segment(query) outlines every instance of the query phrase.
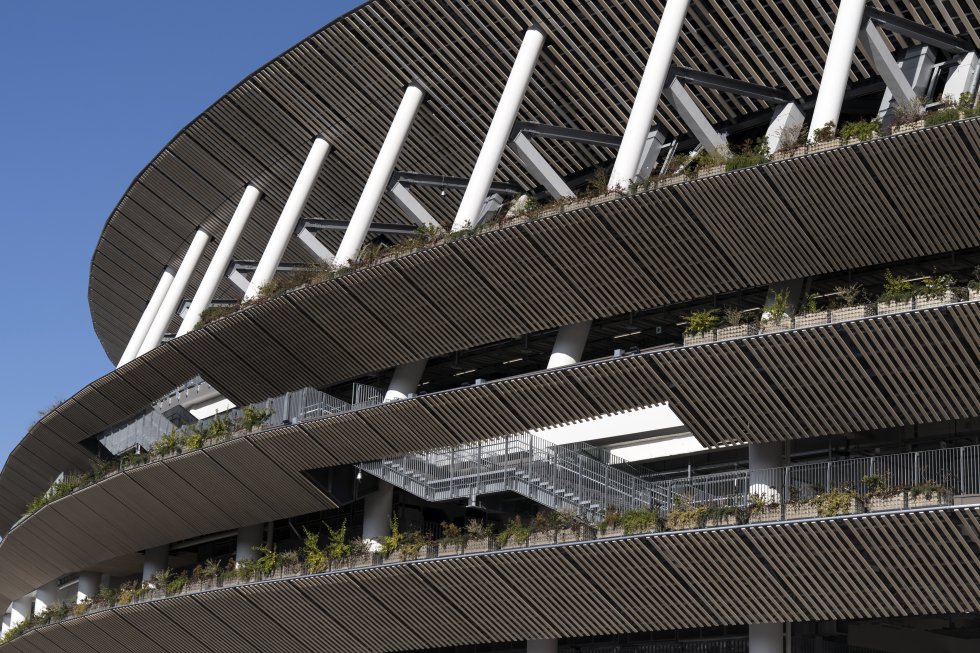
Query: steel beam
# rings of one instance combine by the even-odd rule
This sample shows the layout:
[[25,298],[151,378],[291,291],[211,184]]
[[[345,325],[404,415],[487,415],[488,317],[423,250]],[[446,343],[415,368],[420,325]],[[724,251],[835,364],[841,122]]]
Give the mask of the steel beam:
[[788,103],[796,99],[787,91],[773,88],[757,84],[733,79],[719,75],[677,66],[672,66],[670,73],[671,78],[680,80],[685,83],[752,98],[774,103]]
[[865,14],[866,18],[894,33],[913,39],[925,45],[929,45],[948,53],[965,54],[974,51],[972,44],[967,40],[889,13],[869,7]]

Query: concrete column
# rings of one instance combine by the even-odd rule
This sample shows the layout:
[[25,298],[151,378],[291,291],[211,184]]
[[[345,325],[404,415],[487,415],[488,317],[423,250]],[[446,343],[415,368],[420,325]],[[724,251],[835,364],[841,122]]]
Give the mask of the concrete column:
[[980,74],[980,55],[976,52],[970,52],[960,57],[958,62],[948,75],[943,91],[943,97],[950,96],[956,101],[963,92],[976,93]]
[[684,23],[690,0],[667,0],[623,136],[622,142],[611,173],[608,187],[610,191],[628,189],[639,168],[643,151],[669,72],[674,51]]
[[11,627],[11,613],[9,609],[4,613],[3,618],[2,625],[0,625],[0,636],[4,636]]
[[591,326],[591,320],[579,323],[567,325],[560,328],[557,334],[554,346],[548,362],[547,369],[552,369],[578,363],[581,361],[582,354],[587,341]]
[[805,121],[805,117],[803,113],[795,103],[789,103],[774,109],[774,114],[766,133],[767,141],[770,155],[774,153],[784,144],[788,145],[789,139],[794,136],[798,136]]
[[841,0],[827,57],[811,121],[808,140],[812,141],[815,131],[829,122],[838,125],[841,108],[848,81],[852,59],[861,29],[864,24],[865,0]]
[[419,86],[409,85],[405,90],[402,100],[375,161],[374,165],[334,258],[335,265],[344,266],[359,253],[379,205],[386,191],[387,185],[425,94]]
[[118,367],[125,365],[136,357],[145,339],[150,326],[157,314],[174,278],[174,270],[167,265],[135,329],[127,346],[119,360]]
[[59,587],[57,581],[52,581],[37,589],[35,594],[34,611],[35,615],[43,612],[58,602],[58,597]]
[[11,614],[10,627],[15,627],[27,619],[31,614],[31,609],[34,598],[28,595],[18,599],[11,603]]
[[264,536],[265,524],[261,523],[254,525],[240,528],[238,531],[236,545],[236,565],[242,561],[258,559],[258,554],[253,548],[265,544],[263,537]]
[[482,210],[528,86],[537,60],[545,41],[545,34],[537,28],[532,27],[527,30],[493,118],[452,226],[452,231],[470,228],[477,225]]
[[[935,53],[929,46],[917,46],[907,50],[898,65],[901,72],[910,84],[915,96],[922,96],[927,91],[936,59]],[[884,126],[889,126],[893,120],[895,96],[890,89],[886,88],[879,109],[878,115],[882,120]]]
[[408,395],[416,392],[427,362],[424,358],[423,360],[401,365],[395,369],[388,388],[383,400],[385,403],[407,398]]
[[98,591],[100,586],[101,576],[101,572],[80,572],[78,581],[76,602],[80,603],[94,598]]
[[372,539],[376,540],[383,536],[390,534],[390,521],[392,516],[393,502],[393,485],[379,480],[379,489],[364,499],[364,512],[362,538],[367,539]]
[[322,137],[317,137],[314,142],[294,185],[253,275],[244,299],[249,300],[258,295],[259,289],[273,278],[289,243],[297,227],[303,210],[314,186],[322,164],[331,148],[330,144]]
[[139,350],[138,355],[142,355],[158,346],[161,341],[172,318],[175,314],[178,306],[182,299],[188,284],[211,237],[204,230],[199,228],[194,235],[190,244],[179,266],[172,282]]
[[142,578],[143,582],[147,582],[158,572],[168,568],[169,564],[169,544],[145,550]]
[[558,642],[554,639],[547,640],[527,640],[527,653],[557,653],[558,649]]
[[194,329],[200,320],[201,315],[210,305],[232,259],[235,249],[251,213],[261,197],[261,193],[255,186],[247,185],[243,194],[216,249],[215,253],[196,291],[183,321],[177,333],[178,337]]
[[748,444],[749,464],[749,494],[759,494],[768,501],[775,501],[779,499],[778,480],[774,472],[767,471],[784,465],[783,453],[784,446],[782,442],[776,443],[752,443]]
[[783,624],[749,624],[749,653],[784,653],[783,628]]

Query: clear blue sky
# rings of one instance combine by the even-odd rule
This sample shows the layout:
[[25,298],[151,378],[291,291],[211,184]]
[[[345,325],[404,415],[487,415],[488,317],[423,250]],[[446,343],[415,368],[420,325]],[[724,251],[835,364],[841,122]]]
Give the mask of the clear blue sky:
[[42,409],[113,369],[93,331],[86,297],[90,260],[104,221],[136,174],[163,148],[176,132],[253,70],[359,3],[354,0],[286,0],[259,2],[252,0],[88,0],[4,0],[0,2],[0,68],[3,72],[0,93],[0,220],[4,236],[0,259],[0,276],[5,286],[0,322],[0,459],[4,460]]

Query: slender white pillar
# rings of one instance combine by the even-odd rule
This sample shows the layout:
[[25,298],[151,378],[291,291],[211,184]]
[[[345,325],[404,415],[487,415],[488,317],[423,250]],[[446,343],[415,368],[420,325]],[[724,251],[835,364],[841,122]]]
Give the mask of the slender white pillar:
[[167,265],[135,329],[127,346],[119,360],[118,367],[125,365],[136,357],[144,341],[152,323],[157,314],[174,279],[174,270]]
[[52,581],[37,589],[35,594],[34,611],[35,615],[40,614],[58,602],[58,595],[59,589],[57,581]]
[[249,185],[244,188],[243,194],[216,249],[215,253],[196,291],[183,321],[177,333],[178,337],[194,329],[200,320],[202,312],[209,307],[231,261],[238,242],[252,212],[261,197],[261,193],[255,186]]
[[557,653],[558,649],[558,642],[554,639],[547,640],[527,640],[527,653]]
[[493,118],[452,226],[452,231],[470,228],[477,224],[501,158],[508,141],[538,58],[545,41],[545,34],[533,26],[527,30]]
[[157,573],[169,567],[169,544],[145,550],[142,578],[143,582],[147,582]]
[[625,190],[631,185],[639,167],[643,151],[669,72],[674,51],[684,23],[690,0],[667,0],[654,40],[651,50],[623,136],[621,145],[609,179],[609,190]]
[[749,624],[749,653],[784,653],[783,628],[783,624]]
[[167,328],[181,301],[188,284],[211,237],[204,230],[199,228],[194,235],[190,244],[178,268],[173,280],[138,352],[140,356],[153,349],[159,345]]
[[379,481],[379,489],[371,494],[365,497],[362,534],[362,538],[377,540],[383,536],[390,534],[390,523],[392,515],[393,499],[393,486],[387,482]]
[[383,400],[385,403],[407,398],[408,395],[416,392],[427,362],[427,359],[401,365],[395,368],[393,375],[386,393]]
[[339,266],[345,265],[359,253],[379,205],[386,191],[387,185],[425,94],[421,88],[415,85],[409,85],[405,90],[402,100],[375,161],[374,165],[334,258],[334,263]]
[[33,599],[29,594],[16,600],[11,603],[11,614],[10,627],[15,627],[24,621],[30,616]]
[[846,89],[853,56],[860,32],[864,22],[866,4],[864,0],[841,0],[810,125],[808,140],[813,140],[815,130],[819,129],[828,123],[838,124],[841,109]]
[[101,578],[101,572],[80,572],[77,587],[76,603],[80,603],[86,600],[93,599],[99,589]]
[[557,334],[554,346],[547,365],[547,369],[553,369],[579,363],[591,329],[591,321],[584,322],[567,325],[560,328]]
[[323,163],[331,148],[330,144],[323,137],[317,137],[314,141],[263,253],[243,299],[248,300],[258,295],[259,289],[273,278],[289,243],[297,227],[303,210],[315,183]]
[[263,536],[265,527],[264,523],[254,525],[240,528],[238,531],[236,545],[236,566],[243,561],[256,559],[259,555],[253,548],[264,544]]

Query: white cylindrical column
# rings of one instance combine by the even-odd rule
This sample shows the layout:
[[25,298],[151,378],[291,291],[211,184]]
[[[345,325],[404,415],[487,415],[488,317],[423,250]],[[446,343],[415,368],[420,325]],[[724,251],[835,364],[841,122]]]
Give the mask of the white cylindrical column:
[[623,136],[611,174],[608,186],[608,190],[627,189],[633,181],[640,164],[644,148],[669,72],[674,51],[684,23],[690,0],[667,0],[654,40],[651,50]]
[[527,653],[557,653],[558,649],[558,642],[554,639],[547,640],[527,640]]
[[560,328],[557,334],[554,346],[548,362],[547,369],[557,368],[578,363],[581,361],[583,351],[587,341],[591,326],[591,320],[579,323],[567,325]]
[[30,616],[33,599],[29,594],[12,602],[11,607],[11,614],[10,627],[15,627],[24,621]]
[[81,603],[84,601],[93,599],[98,592],[100,586],[101,576],[101,572],[80,572],[78,581],[76,602]]
[[121,367],[136,357],[144,341],[152,323],[157,314],[174,279],[174,270],[167,265],[135,329],[127,346],[119,360],[117,367]]
[[379,489],[365,498],[362,535],[363,538],[377,540],[382,537],[390,534],[390,526],[393,504],[393,486],[387,482],[379,481]]
[[145,339],[139,349],[138,355],[142,355],[158,346],[171,320],[175,313],[190,280],[211,237],[204,230],[199,228],[195,233],[162,303],[148,331]]
[[273,279],[287,247],[294,234],[303,210],[314,186],[323,163],[331,148],[330,144],[323,137],[317,137],[314,141],[273,231],[254,272],[244,299],[248,300],[257,296],[261,287]]
[[142,577],[143,582],[148,582],[155,574],[169,567],[169,544],[145,550]]
[[421,88],[415,85],[410,85],[406,88],[398,109],[389,129],[347,228],[334,258],[334,263],[339,266],[345,265],[359,253],[378,207],[386,191],[387,185],[425,94]]
[[257,559],[259,554],[255,550],[255,548],[264,544],[264,537],[265,524],[261,523],[254,525],[240,528],[238,531],[236,545],[236,566],[243,561]]
[[783,628],[783,624],[750,624],[749,627],[748,647],[749,653],[784,653]]
[[186,314],[177,333],[178,337],[194,329],[200,320],[202,312],[209,307],[231,261],[236,247],[246,224],[254,208],[261,197],[261,193],[255,186],[247,185],[241,198],[217,247],[214,255],[196,291]]
[[828,123],[832,123],[837,126],[846,89],[853,56],[864,20],[866,4],[865,0],[841,0],[812,116],[808,140],[813,140],[814,132]]
[[526,32],[483,144],[452,226],[452,231],[470,228],[476,225],[485,202],[532,75],[536,62],[545,42],[545,34],[533,26]]
[[35,594],[34,611],[35,615],[40,614],[58,602],[58,597],[59,587],[57,581],[52,581],[37,589]]
[[778,481],[773,470],[783,466],[783,442],[774,443],[752,443],[748,444],[750,481],[749,493],[762,496],[766,502],[779,501]]
[[383,401],[388,402],[407,398],[408,395],[416,392],[427,362],[427,359],[401,365],[395,368],[393,375]]

